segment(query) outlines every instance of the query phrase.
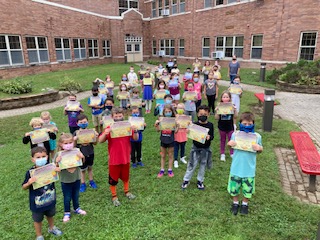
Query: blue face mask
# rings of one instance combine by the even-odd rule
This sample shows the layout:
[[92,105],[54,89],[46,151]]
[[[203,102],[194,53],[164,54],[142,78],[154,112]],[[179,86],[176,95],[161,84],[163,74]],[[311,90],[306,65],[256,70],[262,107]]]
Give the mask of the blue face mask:
[[134,113],[133,112],[132,117],[139,117],[139,113]]
[[38,128],[33,128],[33,130],[38,130],[42,128],[40,127],[36,127]]
[[198,82],[200,80],[198,78],[194,78],[194,82]]
[[88,123],[81,123],[77,124],[81,129],[84,129],[88,127]]
[[171,104],[172,102],[172,100],[165,100],[166,105],[167,104]]
[[46,165],[47,161],[47,157],[42,157],[44,158],[37,158],[35,163],[36,165],[36,166],[40,167]]
[[123,81],[127,81],[127,78],[122,78]]
[[239,82],[237,81],[232,82],[235,84],[239,84]]
[[99,85],[100,88],[104,88],[105,86],[102,84]]
[[175,81],[179,81],[179,77],[174,77],[174,79]]
[[242,125],[244,124],[239,123],[239,127],[240,131],[245,131],[243,132],[250,133],[248,132],[254,133],[254,129],[255,125],[253,124],[248,126]]
[[168,112],[164,114],[166,118],[167,117],[171,117],[172,116],[172,112]]

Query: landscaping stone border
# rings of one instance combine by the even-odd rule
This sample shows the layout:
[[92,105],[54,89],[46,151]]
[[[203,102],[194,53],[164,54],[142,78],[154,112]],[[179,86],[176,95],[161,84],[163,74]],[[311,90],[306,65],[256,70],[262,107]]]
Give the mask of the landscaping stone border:
[[279,90],[283,91],[292,92],[304,93],[315,94],[320,94],[320,85],[315,85],[311,86],[301,85],[289,83],[283,81],[277,80],[277,82],[276,84]]

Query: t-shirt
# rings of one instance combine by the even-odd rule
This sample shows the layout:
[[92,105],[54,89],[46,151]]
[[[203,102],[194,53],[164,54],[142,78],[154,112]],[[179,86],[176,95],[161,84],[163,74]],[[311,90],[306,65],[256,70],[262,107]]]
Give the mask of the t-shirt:
[[[68,123],[70,127],[77,127],[77,116],[82,112],[78,111],[66,111],[67,113],[68,119]],[[81,104],[79,107],[82,108],[83,108]]]
[[240,69],[240,63],[238,62],[235,63],[231,62],[229,64],[229,68],[230,70],[229,71],[230,75],[236,75],[238,72],[239,67]]
[[138,83],[138,78],[136,73],[134,72],[130,72],[127,74],[129,82],[132,86],[137,86],[139,82]]
[[65,169],[61,170],[60,175],[60,181],[63,183],[72,183],[78,181],[76,180],[80,180],[80,167],[76,167],[75,171],[71,173],[71,172],[68,171],[68,169]]
[[179,89],[179,85],[178,81],[174,80],[170,80],[168,84],[169,90],[171,95],[176,95],[180,93]]
[[[93,154],[94,154],[94,148],[93,143],[90,143],[85,145],[79,144],[77,144],[77,148],[79,148],[82,154],[87,157]],[[73,136],[76,136],[77,134],[80,130],[76,130],[73,134]]]
[[233,119],[234,115],[232,114],[228,114],[226,115],[219,115],[218,125],[218,129],[222,131],[227,131],[225,132],[233,131],[234,129],[234,123]]
[[174,131],[172,130],[162,130],[160,136],[160,141],[165,144],[170,144],[174,142]]
[[[97,108],[91,107],[92,109],[92,115],[98,115],[102,113],[103,109],[101,108]],[[98,106],[103,106],[104,102],[102,98],[100,96],[96,96],[100,98],[100,104],[99,102]],[[91,97],[89,97],[88,100],[87,104],[88,103],[89,106],[91,103]]]
[[185,102],[185,110],[188,111],[196,111],[196,106],[195,101],[187,100]]
[[[243,178],[246,177],[255,177],[256,163],[256,154],[258,153],[235,149],[233,155],[232,162],[230,170],[230,174],[233,175]],[[258,143],[261,147],[262,145],[262,139],[260,134],[259,133],[255,133],[257,137],[257,145]],[[231,137],[231,141],[235,139],[234,132]]]
[[218,71],[213,71],[213,78],[216,79],[221,79],[221,73],[217,70]]
[[[156,99],[156,105],[159,104],[164,104],[164,99]],[[167,90],[163,90],[165,91],[165,95],[169,94],[171,93]],[[153,94],[156,95],[156,93],[160,90],[155,89]]]
[[182,142],[186,142],[187,140],[187,129],[185,128],[179,128],[177,132],[175,132],[174,136],[174,140],[177,142],[181,143]]
[[201,98],[201,90],[202,84],[198,82],[196,83],[194,83],[194,91],[198,92],[197,93],[198,100],[202,99]]
[[204,124],[203,124],[198,121],[193,124],[195,124],[209,129],[208,135],[210,136],[209,140],[206,140],[204,144],[201,143],[196,141],[193,141],[193,144],[198,148],[206,148],[210,147],[211,141],[213,140],[214,136],[214,128],[213,123],[209,122],[208,122]]
[[205,81],[206,91],[206,95],[211,96],[216,94],[216,89],[217,81],[213,79],[212,80],[208,79]]
[[[54,183],[52,183],[47,185],[40,188],[34,190],[32,185],[30,185],[29,190],[29,202],[30,210],[33,212],[43,212],[53,208],[56,204],[56,194],[55,187]],[[31,176],[30,175],[29,170],[28,170],[25,175],[25,179],[22,184],[22,185],[26,183],[27,183]],[[30,169],[35,169],[35,166]]]

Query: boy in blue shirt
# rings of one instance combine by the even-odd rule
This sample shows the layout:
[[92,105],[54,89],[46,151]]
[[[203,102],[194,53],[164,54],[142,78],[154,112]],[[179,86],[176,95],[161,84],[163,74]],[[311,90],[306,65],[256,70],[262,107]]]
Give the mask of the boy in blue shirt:
[[[104,103],[105,99],[104,99],[100,96],[99,95],[99,90],[98,86],[93,86],[92,89],[92,96],[88,98],[88,106],[92,108],[92,121],[95,128],[96,132],[101,132],[103,131],[101,122],[102,118],[102,112],[104,107]],[[100,127],[100,131],[99,130],[99,125]]]
[[[239,205],[238,197],[240,193],[240,188],[242,187],[243,198],[241,207],[240,212],[242,214],[248,214],[248,202],[252,195],[255,191],[255,183],[256,161],[256,154],[263,151],[261,136],[260,134],[254,132],[254,115],[250,112],[245,112],[241,114],[240,119],[239,130],[248,133],[254,133],[256,136],[256,143],[252,145],[252,149],[257,152],[252,152],[241,150],[235,149],[232,160],[228,185],[228,190],[229,194],[233,197],[233,202],[231,210],[234,215],[237,215],[240,206]],[[235,147],[237,144],[235,140],[235,134],[239,131],[232,133],[231,139],[228,143],[228,146]]]

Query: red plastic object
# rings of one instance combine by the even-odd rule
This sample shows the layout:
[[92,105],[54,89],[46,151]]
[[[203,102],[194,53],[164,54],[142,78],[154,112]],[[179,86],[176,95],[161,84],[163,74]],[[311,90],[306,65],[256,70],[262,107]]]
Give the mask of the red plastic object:
[[[264,93],[255,93],[254,95],[260,102],[264,102]],[[274,104],[275,105],[277,105],[275,101]]]
[[294,146],[294,148],[296,152],[297,158],[300,164],[301,169],[304,173],[312,175],[320,175],[320,155],[308,133],[306,132],[290,132],[290,136]]

